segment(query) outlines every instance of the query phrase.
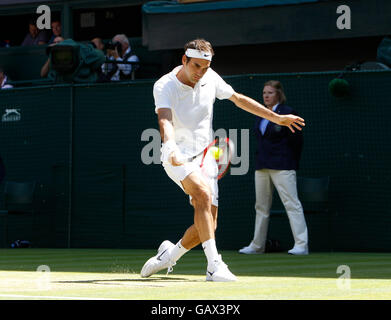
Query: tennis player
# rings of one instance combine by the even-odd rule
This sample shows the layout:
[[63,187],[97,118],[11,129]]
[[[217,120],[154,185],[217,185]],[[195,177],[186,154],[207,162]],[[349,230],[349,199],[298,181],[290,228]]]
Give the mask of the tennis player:
[[[254,100],[235,91],[210,67],[214,52],[210,43],[203,39],[197,39],[187,43],[184,48],[185,52],[182,58],[182,64],[158,80],[154,85],[153,92],[160,131],[162,140],[161,157],[162,164],[166,173],[190,198],[190,202],[194,209],[194,224],[187,229],[181,239],[175,244],[167,240],[163,241],[158,250],[157,255],[149,259],[144,265],[141,271],[141,277],[148,277],[164,269],[171,272],[178,259],[191,249],[201,243],[207,260],[206,281],[237,281],[236,275],[232,274],[223,260],[216,247],[215,232],[217,226],[218,206],[218,188],[217,179],[212,176],[203,174],[200,169],[200,163],[204,150],[213,139],[212,121],[213,115],[213,106],[215,99],[229,99],[238,107],[248,112],[289,128],[293,132],[305,125],[304,119],[293,115],[278,115]],[[207,161],[209,166],[216,166],[216,161]]]

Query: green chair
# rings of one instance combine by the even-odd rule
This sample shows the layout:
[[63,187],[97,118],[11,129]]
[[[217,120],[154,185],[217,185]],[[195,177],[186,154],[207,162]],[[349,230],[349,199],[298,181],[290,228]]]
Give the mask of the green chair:
[[297,179],[298,196],[302,204],[304,213],[306,216],[311,215],[323,215],[327,221],[328,245],[329,250],[332,251],[334,246],[333,235],[333,213],[330,209],[329,198],[329,191],[330,177],[326,176],[326,177],[315,178],[299,177]]
[[328,212],[328,205],[329,185],[330,179],[327,175],[327,177],[316,178],[298,177],[297,180],[297,184],[298,194],[299,198],[302,203],[305,214],[316,213],[323,213]]
[[[303,206],[304,214],[308,214],[325,213],[328,209],[328,201],[329,183],[330,179],[327,175],[327,177],[315,178],[297,177],[297,187],[298,195],[299,199]],[[282,204],[275,188],[273,198],[273,205],[271,210],[271,214],[276,215],[285,215],[285,209]]]
[[6,247],[8,243],[8,217],[11,215],[24,215],[28,214],[32,216],[32,224],[31,229],[33,235],[34,215],[34,194],[35,190],[36,182],[22,182],[6,181],[4,188],[3,203],[4,209],[0,211],[0,216],[4,217],[3,240],[3,247]]
[[[319,218],[327,220],[328,246],[331,251],[333,247],[333,232],[332,228],[333,224],[332,217],[332,211],[330,210],[329,199],[329,191],[330,177],[328,176],[316,178],[314,177],[297,177],[297,190],[299,199],[303,207],[304,216],[313,216],[307,218],[311,220]],[[275,199],[271,210],[271,216],[285,216],[286,212],[285,209],[278,196],[276,189],[273,198]]]

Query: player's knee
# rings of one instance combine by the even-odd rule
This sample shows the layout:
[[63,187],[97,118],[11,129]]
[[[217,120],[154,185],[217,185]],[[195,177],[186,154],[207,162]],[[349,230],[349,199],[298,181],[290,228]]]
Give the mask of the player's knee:
[[195,190],[193,196],[192,194],[193,201],[195,206],[209,206],[211,205],[211,201],[212,199],[210,190],[205,186],[200,186]]

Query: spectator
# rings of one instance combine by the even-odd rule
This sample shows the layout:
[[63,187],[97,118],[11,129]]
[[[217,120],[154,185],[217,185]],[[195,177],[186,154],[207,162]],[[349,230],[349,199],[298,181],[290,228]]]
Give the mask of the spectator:
[[30,19],[29,22],[29,31],[21,45],[22,46],[42,45],[47,44],[48,40],[47,34],[44,30],[40,31],[36,25],[36,20],[34,19]]
[[[40,73],[41,77],[47,77],[49,73],[50,69],[50,56],[43,66]],[[61,37],[56,37],[53,41],[53,43],[49,45],[51,47],[65,40]]]
[[0,89],[9,89],[14,87],[12,85],[7,83],[8,78],[7,77],[7,76],[2,68],[0,68]]
[[[107,82],[111,81],[111,77],[103,72],[104,66],[104,64],[102,64],[101,69],[100,67],[97,71],[98,77],[97,82]],[[103,52],[104,53],[105,46],[101,38],[95,37],[97,38],[95,38],[91,40],[91,44],[94,48]]]
[[52,35],[49,41],[49,45],[50,44],[54,43],[55,38],[63,36],[62,35],[62,26],[60,21],[58,20],[53,20],[51,23]]
[[[288,129],[276,124],[272,123],[265,119],[257,117],[255,128],[258,142],[256,161],[255,181],[256,201],[255,206],[256,214],[254,236],[250,245],[239,250],[240,253],[247,254],[251,254],[264,253],[274,186],[276,188],[288,215],[289,220],[295,243],[293,248],[287,253],[297,255],[308,255],[308,234],[302,206],[297,194],[297,188],[296,171],[299,167],[299,163],[303,142],[303,138],[300,131],[293,133]],[[280,115],[289,114],[297,114],[294,110],[285,104],[286,99],[282,86],[280,82],[272,80],[265,83],[263,90],[263,97],[265,106],[269,109]]]
[[[124,34],[119,34],[114,36],[112,40],[112,47],[106,50],[106,54],[109,60],[114,60],[118,62],[122,61],[133,62],[139,62],[139,58],[132,52],[127,36]],[[105,75],[112,81],[128,80],[133,79],[133,72],[138,69],[138,64],[126,64],[110,63],[106,63],[102,65],[102,70]]]
[[97,38],[92,39],[91,42],[95,48],[99,50],[104,51],[104,45],[102,39],[97,37]]

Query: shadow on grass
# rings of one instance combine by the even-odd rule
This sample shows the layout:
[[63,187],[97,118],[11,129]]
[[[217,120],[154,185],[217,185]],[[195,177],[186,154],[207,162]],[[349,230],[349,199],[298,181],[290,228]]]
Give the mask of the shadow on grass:
[[190,283],[201,282],[200,280],[196,280],[180,277],[173,277],[156,277],[146,278],[128,279],[130,278],[124,279],[101,279],[83,280],[61,281],[57,281],[53,283],[62,284],[93,284],[110,285],[116,282],[133,283],[148,284],[145,286],[152,287],[163,287],[158,285],[154,285],[152,284],[157,283],[180,282],[186,282]]

